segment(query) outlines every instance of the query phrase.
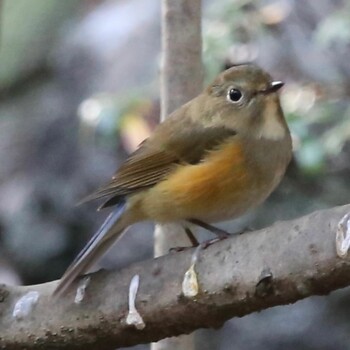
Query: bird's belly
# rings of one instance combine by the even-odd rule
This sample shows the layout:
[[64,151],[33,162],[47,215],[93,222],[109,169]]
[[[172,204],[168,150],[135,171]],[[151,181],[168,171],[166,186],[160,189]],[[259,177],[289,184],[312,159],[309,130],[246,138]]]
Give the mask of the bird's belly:
[[242,215],[247,210],[263,201],[272,190],[270,182],[261,181],[259,173],[252,171],[244,160],[244,156],[238,144],[231,144],[210,155],[205,162],[195,165],[184,165],[177,168],[171,176],[146,192],[142,199],[142,210],[147,218],[159,222],[169,222],[192,218],[196,218],[208,222],[222,221]]

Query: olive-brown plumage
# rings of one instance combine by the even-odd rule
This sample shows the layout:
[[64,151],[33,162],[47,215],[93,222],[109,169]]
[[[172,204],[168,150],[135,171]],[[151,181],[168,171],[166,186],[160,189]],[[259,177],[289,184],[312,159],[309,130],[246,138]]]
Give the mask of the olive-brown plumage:
[[276,91],[284,84],[272,80],[271,76],[256,66],[248,64],[231,68],[221,74],[198,96],[172,113],[167,120],[160,124],[151,136],[140,145],[139,149],[130,156],[114,175],[111,181],[86,199],[107,198],[102,207],[116,205],[117,209],[94,236],[68,269],[62,278],[55,292],[61,294],[78,275],[86,271],[115,241],[128,226],[139,221],[150,220],[157,222],[179,222],[191,219],[213,222],[234,218],[262,202],[279,183],[291,158],[291,138]]

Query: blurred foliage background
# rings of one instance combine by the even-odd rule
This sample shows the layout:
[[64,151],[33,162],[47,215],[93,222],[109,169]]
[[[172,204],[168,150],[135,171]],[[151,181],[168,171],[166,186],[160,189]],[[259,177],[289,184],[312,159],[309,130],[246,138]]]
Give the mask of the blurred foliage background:
[[[58,278],[92,233],[102,222],[107,212],[95,213],[96,203],[79,206],[75,205],[80,199],[109,179],[120,163],[156,126],[159,115],[160,0],[4,0],[1,11],[0,130],[0,283],[33,284]],[[221,70],[235,63],[254,61],[272,73],[274,77],[287,83],[280,96],[293,136],[295,157],[282,184],[265,204],[236,221],[221,225],[232,232],[246,226],[257,228],[266,226],[277,220],[297,217],[317,209],[348,203],[350,191],[350,64],[350,0],[281,0],[267,1],[239,0],[205,0],[203,6],[203,57],[207,83]],[[202,335],[198,349],[350,349],[350,291],[345,289],[324,297],[314,297],[286,307],[278,307],[227,322],[223,330],[196,332]],[[120,267],[152,256],[152,223],[135,226],[109,254],[103,258],[99,267]]]

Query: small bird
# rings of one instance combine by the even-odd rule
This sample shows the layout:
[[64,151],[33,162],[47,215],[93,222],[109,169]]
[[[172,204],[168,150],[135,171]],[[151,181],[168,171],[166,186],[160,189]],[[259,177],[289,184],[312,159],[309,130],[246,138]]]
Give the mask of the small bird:
[[210,223],[236,218],[265,200],[279,183],[291,159],[292,151],[291,136],[281,108],[277,92],[284,84],[279,81],[274,81],[270,75],[252,63],[235,66],[221,73],[201,94],[176,110],[163,122],[159,124],[152,135],[140,144],[139,148],[123,163],[110,182],[85,199],[88,200],[106,198],[101,208],[116,206],[113,211],[66,271],[53,294],[60,295],[65,292],[76,278],[83,273],[105,253],[129,226],[140,221],[149,220],[160,223],[179,222],[192,222],[208,228],[212,227]]

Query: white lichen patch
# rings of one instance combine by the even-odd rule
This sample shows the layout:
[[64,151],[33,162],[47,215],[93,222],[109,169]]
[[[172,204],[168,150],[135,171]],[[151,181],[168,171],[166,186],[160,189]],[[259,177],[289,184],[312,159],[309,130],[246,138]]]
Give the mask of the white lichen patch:
[[185,272],[184,277],[182,284],[182,292],[185,297],[194,297],[198,294],[199,290],[199,286],[198,281],[197,274],[195,270],[195,265],[198,259],[200,250],[202,249],[202,245],[199,245],[196,249],[192,256],[191,261],[191,265],[189,269]]
[[77,304],[81,303],[83,300],[85,296],[86,289],[90,282],[91,278],[88,276],[84,278],[83,278],[77,288],[75,297],[74,302]]
[[336,247],[337,255],[341,258],[346,258],[348,254],[350,246],[350,213],[348,213],[342,217],[338,224],[336,234]]
[[38,301],[40,293],[36,291],[30,291],[21,297],[16,303],[14,307],[13,313],[13,317],[17,320],[21,320],[28,316],[32,311],[34,307]]
[[184,277],[182,284],[182,291],[184,296],[187,297],[194,297],[198,294],[199,290],[198,286],[197,275],[194,268],[195,266],[192,264],[185,274]]
[[136,328],[140,330],[144,329],[146,325],[145,324],[141,316],[137,310],[135,306],[135,302],[139,285],[139,275],[134,275],[130,283],[129,290],[129,311],[126,320],[127,325],[132,325]]

